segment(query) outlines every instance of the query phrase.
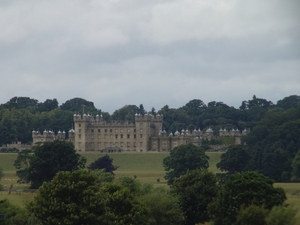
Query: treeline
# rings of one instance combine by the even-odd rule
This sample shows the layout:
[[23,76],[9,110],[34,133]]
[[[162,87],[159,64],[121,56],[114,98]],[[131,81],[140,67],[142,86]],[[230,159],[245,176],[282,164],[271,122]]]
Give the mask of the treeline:
[[231,146],[227,152],[221,156],[221,161],[217,166],[221,169],[230,173],[252,170],[260,172],[278,182],[300,182],[300,141],[299,137],[300,133],[300,105],[297,106],[287,109],[276,107],[269,109],[261,120],[254,127],[248,135],[244,137],[243,141],[245,145],[237,146]]
[[231,107],[222,102],[217,102],[213,101],[206,104],[201,100],[197,99],[191,100],[183,106],[178,108],[171,108],[167,105],[157,111],[154,107],[148,111],[144,108],[142,103],[138,106],[134,105],[128,105],[116,110],[111,115],[95,107],[94,103],[81,98],[74,98],[59,105],[57,99],[48,99],[44,102],[38,102],[38,100],[25,97],[15,97],[11,99],[6,103],[0,105],[0,144],[7,144],[18,141],[23,143],[30,144],[32,140],[31,131],[36,130],[42,131],[45,129],[50,129],[56,132],[63,130],[67,131],[73,127],[73,113],[88,113],[94,115],[101,114],[104,120],[109,121],[118,121],[123,122],[125,121],[134,122],[134,117],[136,113],[140,114],[151,113],[155,115],[158,113],[164,116],[163,128],[170,132],[175,132],[176,130],[187,129],[192,130],[196,128],[205,129],[210,126],[217,135],[220,128],[231,129],[233,128],[241,130],[246,128],[251,130],[266,116],[272,113],[266,114],[269,110],[284,112],[291,108],[299,106],[300,96],[293,95],[280,100],[275,104],[270,101],[254,96],[251,100],[243,101],[239,108]]

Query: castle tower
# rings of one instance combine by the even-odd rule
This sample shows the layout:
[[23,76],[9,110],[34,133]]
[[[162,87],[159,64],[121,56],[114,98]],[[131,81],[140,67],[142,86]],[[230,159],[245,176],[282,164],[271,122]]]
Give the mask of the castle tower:
[[74,127],[75,133],[74,142],[75,150],[79,151],[84,152],[87,150],[86,147],[87,146],[86,141],[86,137],[87,123],[88,119],[86,114],[82,114],[84,115],[82,116],[78,114],[74,114],[73,119],[74,117]]

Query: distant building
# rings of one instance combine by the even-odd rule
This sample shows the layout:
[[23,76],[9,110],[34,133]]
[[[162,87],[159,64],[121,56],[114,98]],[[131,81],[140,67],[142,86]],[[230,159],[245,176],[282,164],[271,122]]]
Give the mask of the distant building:
[[[246,131],[241,132],[237,130],[228,131],[221,129],[219,132],[219,137],[214,136],[213,130],[209,127],[204,133],[200,129],[191,131],[185,130],[177,131],[169,134],[162,128],[163,116],[159,114],[155,116],[151,114],[140,115],[136,114],[134,123],[104,122],[101,115],[94,116],[87,114],[80,115],[78,114],[74,114],[74,129],[68,130],[68,138],[67,140],[73,142],[76,150],[80,152],[150,152],[170,151],[177,146],[185,144],[192,143],[197,146],[201,145],[202,140],[210,140],[221,137],[229,137],[233,139],[235,144],[240,144],[240,140],[241,136],[246,134]],[[58,131],[56,135],[53,131],[46,130],[41,133],[37,131],[32,131],[33,145],[49,141],[60,140],[66,140],[66,134],[64,131]]]

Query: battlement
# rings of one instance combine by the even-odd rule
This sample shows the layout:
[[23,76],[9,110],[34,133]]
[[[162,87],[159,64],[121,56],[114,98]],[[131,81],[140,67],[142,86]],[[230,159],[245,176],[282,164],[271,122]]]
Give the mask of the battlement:
[[147,113],[143,115],[139,114],[135,114],[135,122],[162,122],[163,120],[163,116],[159,114],[155,115],[149,114]]

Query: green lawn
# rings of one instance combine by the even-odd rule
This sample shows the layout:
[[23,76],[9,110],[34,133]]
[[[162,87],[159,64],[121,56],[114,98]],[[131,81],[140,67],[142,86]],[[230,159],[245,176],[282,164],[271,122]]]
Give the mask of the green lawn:
[[[162,162],[164,157],[168,156],[168,153],[114,153],[109,155],[114,159],[113,164],[120,167],[115,173],[117,177],[124,176],[135,177],[142,182],[154,184],[156,186],[166,186],[166,182],[164,178],[165,173]],[[6,191],[0,192],[0,199],[6,198],[10,199],[12,203],[24,206],[24,203],[33,199],[34,193],[23,192],[28,189],[28,185],[17,183],[17,177],[15,174],[15,170],[13,163],[17,156],[17,154],[11,153],[2,153],[0,156],[0,166],[4,171],[4,176],[1,181],[1,183],[7,191],[10,184],[14,184],[13,193],[8,196]],[[293,204],[300,209],[300,183],[276,183],[275,186],[279,186],[285,189],[288,199],[288,203]],[[221,153],[217,152],[208,152],[207,154],[210,158],[209,164],[210,164],[209,170],[215,173],[220,172],[216,167],[216,163],[219,162]],[[96,159],[104,155],[105,154],[93,153],[84,153],[83,156],[87,158],[87,166]],[[298,216],[300,222],[300,211],[299,209]],[[158,177],[160,180],[159,184],[157,181]]]

